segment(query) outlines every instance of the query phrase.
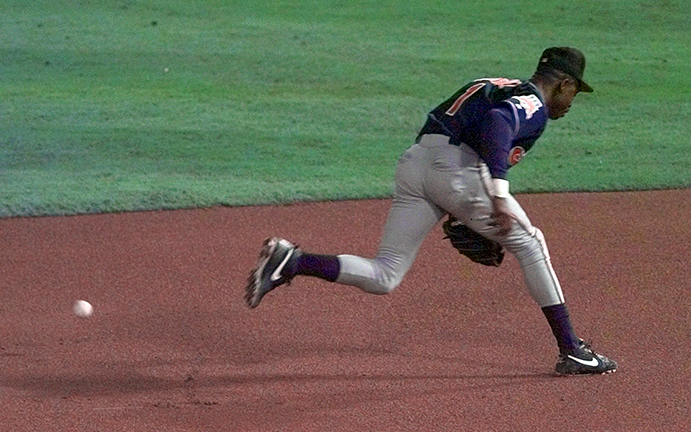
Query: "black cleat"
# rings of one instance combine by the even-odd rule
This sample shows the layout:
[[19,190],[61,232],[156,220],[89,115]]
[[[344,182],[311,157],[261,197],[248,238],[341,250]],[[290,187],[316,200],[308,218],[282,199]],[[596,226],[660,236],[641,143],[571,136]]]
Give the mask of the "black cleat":
[[559,359],[556,365],[556,370],[557,374],[562,375],[592,374],[602,374],[615,372],[617,368],[617,362],[593,351],[588,344],[581,340],[578,348],[570,353],[560,354]]
[[301,250],[296,246],[286,240],[273,237],[265,240],[263,247],[258,259],[257,266],[251,273],[248,279],[245,296],[244,297],[247,304],[251,309],[257,307],[264,295],[279,286],[290,282],[295,275],[295,268],[297,260],[302,254]]

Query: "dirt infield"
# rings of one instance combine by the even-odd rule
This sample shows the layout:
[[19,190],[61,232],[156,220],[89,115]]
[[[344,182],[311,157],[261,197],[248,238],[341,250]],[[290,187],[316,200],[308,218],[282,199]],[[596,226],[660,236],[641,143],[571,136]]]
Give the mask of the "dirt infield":
[[[256,310],[247,310],[241,300],[245,280],[265,236],[280,234],[315,252],[374,254],[390,202],[382,200],[71,217],[0,220],[0,431],[470,431],[683,431],[691,422],[691,302],[688,295],[691,277],[691,190],[649,192],[518,196],[534,223],[544,231],[578,332],[620,363],[619,372],[606,376],[559,378],[552,375],[557,352],[547,323],[526,292],[516,260],[510,256],[500,269],[483,268],[460,257],[442,237],[440,226],[428,237],[415,264],[399,288],[387,296],[375,296],[305,277],[269,295]],[[72,302],[80,297],[93,303],[96,314],[86,321],[71,314]]]

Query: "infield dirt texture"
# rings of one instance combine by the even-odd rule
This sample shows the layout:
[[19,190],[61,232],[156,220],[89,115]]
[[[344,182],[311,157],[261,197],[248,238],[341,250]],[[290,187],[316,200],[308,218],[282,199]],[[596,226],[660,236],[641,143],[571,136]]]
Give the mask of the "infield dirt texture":
[[[689,405],[691,326],[689,227],[691,191],[518,196],[536,225],[544,229],[578,332],[619,362],[621,368],[613,375],[566,378],[553,376],[556,353],[552,335],[540,311],[526,293],[517,262],[510,256],[500,269],[481,268],[460,257],[435,228],[406,279],[391,295],[379,297],[305,277],[268,295],[256,310],[247,310],[242,299],[244,281],[264,237],[279,233],[314,251],[373,254],[390,203],[386,200],[52,218],[0,220],[0,369],[0,429],[15,432],[44,431],[533,431],[679,431],[691,424]],[[70,307],[75,298],[91,300],[96,312],[89,321],[73,317]]]

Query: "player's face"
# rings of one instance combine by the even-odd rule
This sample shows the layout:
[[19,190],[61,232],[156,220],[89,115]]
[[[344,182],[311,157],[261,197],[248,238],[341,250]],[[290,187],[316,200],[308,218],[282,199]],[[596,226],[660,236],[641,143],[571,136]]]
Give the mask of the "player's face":
[[563,117],[568,112],[575,97],[578,92],[578,85],[576,81],[571,79],[567,79],[562,81],[560,85],[556,86],[552,95],[551,102],[548,107],[549,115],[550,119],[554,120]]

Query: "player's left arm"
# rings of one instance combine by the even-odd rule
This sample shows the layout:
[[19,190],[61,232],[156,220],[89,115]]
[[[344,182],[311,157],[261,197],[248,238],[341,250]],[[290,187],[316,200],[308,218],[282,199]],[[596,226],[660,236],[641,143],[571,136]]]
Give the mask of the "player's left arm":
[[510,231],[514,216],[509,210],[505,199],[509,197],[509,184],[507,177],[509,166],[509,155],[516,129],[515,116],[507,109],[502,107],[489,110],[484,120],[481,124],[480,138],[483,144],[481,156],[489,168],[494,188],[492,201],[493,205],[493,214],[499,235],[505,235]]

